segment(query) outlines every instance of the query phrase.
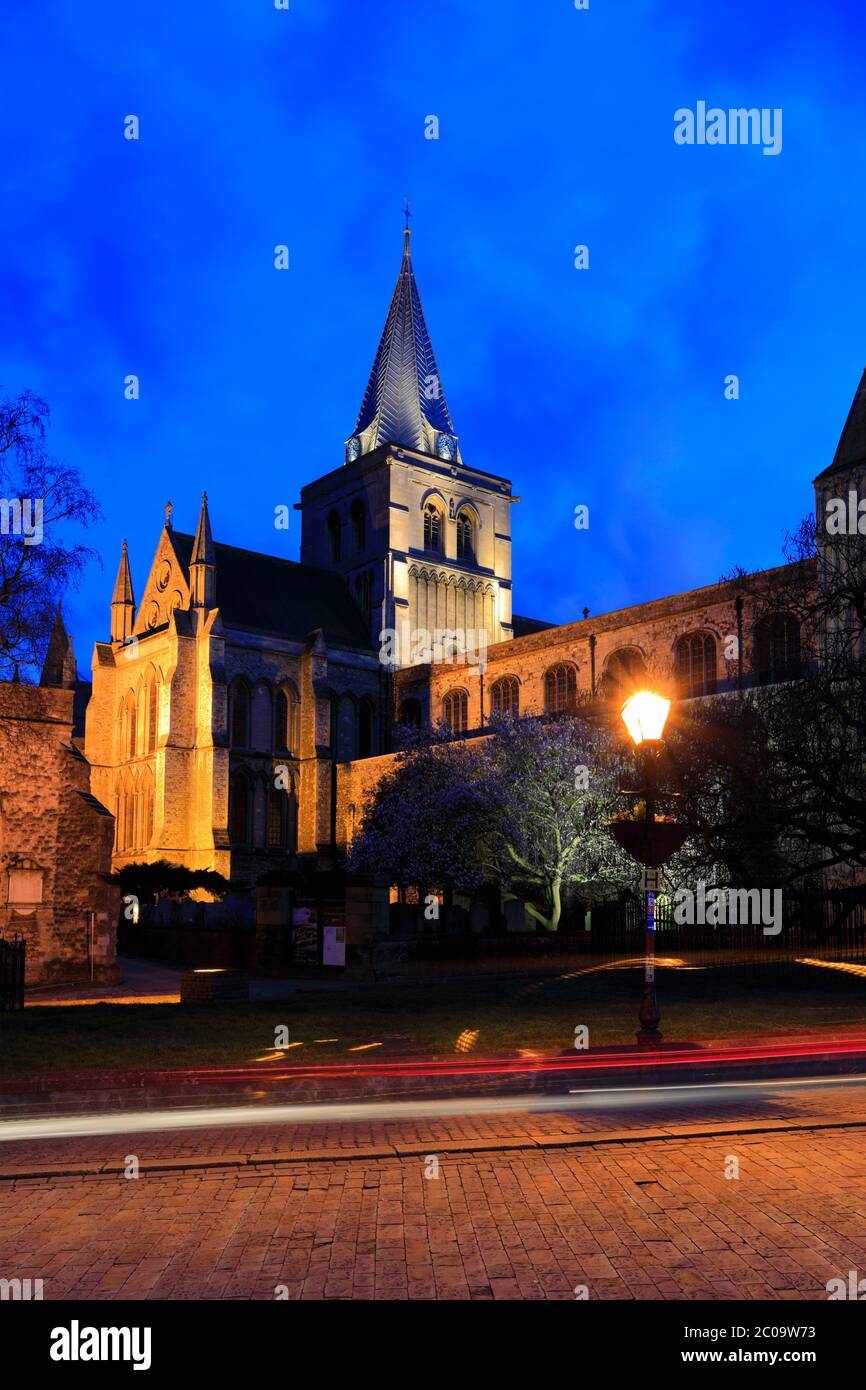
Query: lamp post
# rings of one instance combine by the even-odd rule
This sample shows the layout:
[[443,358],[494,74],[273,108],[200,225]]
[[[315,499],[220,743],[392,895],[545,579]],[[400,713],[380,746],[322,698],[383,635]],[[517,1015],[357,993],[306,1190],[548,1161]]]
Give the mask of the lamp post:
[[610,829],[620,845],[643,865],[642,887],[645,894],[645,927],[646,943],[644,985],[639,1015],[640,1028],[636,1039],[640,1045],[655,1045],[661,1041],[660,1016],[655,987],[655,923],[656,871],[684,842],[686,833],[670,821],[656,823],[657,765],[662,745],[662,738],[671,703],[669,699],[650,691],[643,690],[632,695],[622,706],[622,718],[633,741],[642,775],[642,786],[637,794],[644,798],[645,820],[643,825],[625,821],[613,822]]

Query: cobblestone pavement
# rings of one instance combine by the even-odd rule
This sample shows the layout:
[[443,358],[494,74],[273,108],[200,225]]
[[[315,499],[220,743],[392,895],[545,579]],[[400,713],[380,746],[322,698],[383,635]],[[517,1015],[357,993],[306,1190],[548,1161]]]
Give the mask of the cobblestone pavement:
[[[683,1106],[639,1115],[644,1124],[669,1126],[670,1139],[523,1150],[484,1148],[510,1136],[541,1139],[627,1128],[617,1109],[589,1115],[519,1113],[384,1125],[279,1126],[112,1139],[112,1156],[188,1157],[191,1162],[222,1153],[259,1155],[256,1168],[193,1168],[167,1173],[13,1180],[0,1183],[0,1277],[43,1278],[46,1298],[387,1298],[573,1299],[579,1285],[598,1299],[825,1299],[827,1280],[866,1270],[866,1110],[852,1087],[773,1098],[771,1119],[801,1124],[860,1120],[864,1126],[684,1137],[677,1126],[764,1121],[767,1107]],[[422,1141],[439,1166],[423,1156],[267,1162],[268,1154],[336,1144],[350,1150],[381,1141],[385,1131],[391,1143],[401,1135]],[[107,1140],[88,1140],[0,1148],[1,1165],[61,1161],[60,1154],[106,1158]],[[436,1153],[436,1144],[469,1138],[479,1145],[474,1153]],[[739,1178],[726,1177],[737,1159]]]

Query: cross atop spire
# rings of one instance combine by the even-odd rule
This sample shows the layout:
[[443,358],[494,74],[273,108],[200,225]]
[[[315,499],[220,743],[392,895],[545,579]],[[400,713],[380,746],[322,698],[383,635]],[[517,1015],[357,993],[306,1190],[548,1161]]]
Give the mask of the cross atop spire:
[[352,438],[347,442],[347,462],[388,442],[450,461],[459,459],[456,438],[443,391],[416,283],[411,259],[409,219],[412,215],[406,199],[404,206],[405,221],[403,255],[396,285]]

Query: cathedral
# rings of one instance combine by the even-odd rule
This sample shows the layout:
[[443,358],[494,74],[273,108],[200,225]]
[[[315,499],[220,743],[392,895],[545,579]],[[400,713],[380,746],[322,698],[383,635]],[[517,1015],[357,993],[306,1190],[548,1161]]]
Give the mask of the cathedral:
[[[512,605],[510,509],[516,499],[509,479],[479,469],[464,458],[445,397],[415,279],[407,227],[397,281],[355,425],[338,468],[302,488],[300,563],[236,548],[212,536],[226,533],[224,519],[211,517],[205,495],[194,531],[177,531],[169,505],[140,602],[135,600],[125,542],[111,601],[110,639],[95,645],[84,747],[91,770],[91,792],[115,817],[113,865],[163,859],[252,884],[275,870],[305,866],[335,869],[358,821],[365,794],[389,764],[397,725],[446,722],[457,734],[479,731],[496,715],[569,711],[586,691],[616,699],[646,676],[671,683],[683,699],[789,678],[801,668],[800,629],[795,614],[757,612],[753,593],[734,579],[557,627],[516,615]],[[817,499],[862,480],[866,460],[866,378],[864,373],[833,461],[816,482]]]

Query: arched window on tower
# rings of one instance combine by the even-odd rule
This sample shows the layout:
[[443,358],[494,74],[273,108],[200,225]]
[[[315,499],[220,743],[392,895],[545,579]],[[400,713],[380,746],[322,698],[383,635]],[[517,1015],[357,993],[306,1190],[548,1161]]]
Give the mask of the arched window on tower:
[[517,718],[519,713],[519,684],[516,677],[507,676],[497,680],[491,685],[491,705],[493,718]]
[[770,684],[795,679],[801,674],[801,647],[799,622],[793,614],[778,613],[769,615],[759,620],[755,627],[754,659],[755,679],[758,684]]
[[687,698],[712,694],[716,691],[717,677],[717,656],[715,639],[711,634],[703,632],[686,634],[678,639],[675,648],[675,667],[677,683],[680,694]]
[[547,670],[544,680],[545,710],[547,714],[557,714],[574,713],[576,708],[576,671],[573,665],[566,663],[561,663]]
[[355,576],[354,586],[356,601],[363,612],[369,615],[372,610],[372,573],[367,570]]
[[350,508],[350,519],[352,531],[353,550],[355,554],[362,554],[366,547],[366,513],[364,504],[361,499],[355,499]]
[[252,801],[250,780],[244,769],[237,769],[231,776],[229,790],[229,831],[231,843],[238,845],[246,845],[250,843],[251,833],[251,807]]
[[237,680],[233,685],[231,691],[231,717],[230,721],[231,745],[237,748],[248,748],[250,740],[250,696],[247,684],[242,680]]
[[430,501],[424,509],[424,548],[431,551],[440,552],[442,547],[442,518],[441,513],[436,505]]
[[456,528],[456,552],[457,558],[467,561],[473,561],[475,557],[474,536],[474,530],[472,517],[468,511],[464,510],[458,514]]
[[327,529],[329,542],[330,556],[331,561],[339,561],[341,557],[341,524],[339,514],[333,510],[327,517]]
[[453,733],[466,733],[468,725],[468,696],[466,690],[455,690],[450,692],[444,697],[443,706],[443,715],[445,721]]

